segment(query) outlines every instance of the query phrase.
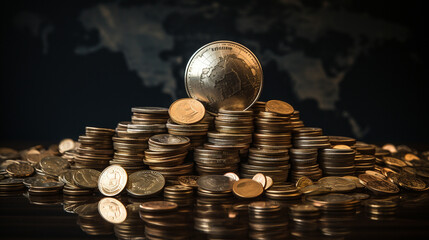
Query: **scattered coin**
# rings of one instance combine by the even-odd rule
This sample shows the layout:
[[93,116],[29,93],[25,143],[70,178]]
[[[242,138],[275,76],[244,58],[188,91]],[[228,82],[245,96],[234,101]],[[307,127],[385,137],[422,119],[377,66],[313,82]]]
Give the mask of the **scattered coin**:
[[98,182],[99,177],[101,173],[99,171],[92,169],[78,169],[80,170],[74,171],[72,177],[73,177],[73,181],[78,187],[83,188],[97,188]]
[[341,177],[324,177],[318,181],[318,185],[319,184],[326,187],[332,189],[329,191],[334,192],[347,192],[355,189],[356,187],[356,185],[352,182],[348,180]]
[[58,146],[59,152],[63,154],[64,153],[71,150],[75,150],[76,148],[76,144],[74,140],[69,138],[66,138],[61,141]]
[[306,187],[313,184],[313,181],[307,177],[303,176],[304,177],[299,178],[297,182],[296,183],[296,187],[299,189]]
[[29,163],[17,162],[18,163],[13,163],[7,166],[6,170],[11,176],[16,177],[27,177],[33,174],[34,173],[34,169]]
[[179,176],[178,179],[179,183],[185,186],[194,187],[198,187],[197,181],[199,177],[200,176]]
[[267,183],[264,189],[265,190],[269,189],[272,185],[273,187],[273,181],[271,177],[270,176],[266,176],[267,179]]

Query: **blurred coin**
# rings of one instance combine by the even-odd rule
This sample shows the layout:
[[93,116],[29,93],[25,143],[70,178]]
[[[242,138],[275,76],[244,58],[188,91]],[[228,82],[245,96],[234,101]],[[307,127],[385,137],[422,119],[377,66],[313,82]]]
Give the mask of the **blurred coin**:
[[313,181],[307,177],[303,176],[304,177],[300,177],[296,183],[296,187],[299,189],[306,187],[313,184]]
[[185,186],[194,187],[198,187],[198,185],[197,181],[199,177],[200,176],[179,176],[178,179],[179,183]]
[[398,179],[398,184],[402,187],[408,189],[408,190],[421,191],[425,190],[426,186],[426,183],[422,180],[410,174],[405,173],[401,173]]
[[148,201],[150,202],[145,202],[140,205],[140,210],[146,212],[163,212],[176,210],[178,207],[179,206],[175,203],[166,201]]
[[229,173],[226,173],[223,175],[229,178],[233,181],[238,181],[240,179],[237,174],[236,174],[232,172],[227,172]]
[[13,163],[7,166],[6,170],[11,176],[16,177],[26,177],[32,175],[34,172],[34,168],[28,163],[20,162],[16,162],[18,163]]
[[69,138],[66,138],[61,141],[58,146],[59,152],[63,154],[64,153],[67,151],[74,150],[76,149],[76,145],[74,140]]
[[264,189],[265,189],[267,182],[266,176],[265,175],[261,173],[258,173],[254,175],[252,179],[253,180],[260,183]]
[[356,188],[356,185],[352,182],[348,180],[341,177],[325,177],[318,180],[318,184],[322,184],[321,185],[331,189],[331,192],[345,192],[353,190]]

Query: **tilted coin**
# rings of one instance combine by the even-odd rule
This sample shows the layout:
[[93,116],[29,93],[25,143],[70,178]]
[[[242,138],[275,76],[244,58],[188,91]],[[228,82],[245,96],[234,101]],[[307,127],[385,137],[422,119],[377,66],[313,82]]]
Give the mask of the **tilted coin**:
[[58,176],[66,169],[70,166],[67,160],[60,157],[54,156],[48,156],[43,158],[42,158],[40,162],[40,166],[44,172],[45,172],[52,175]]
[[101,216],[107,221],[114,224],[119,224],[125,221],[127,217],[127,211],[124,205],[118,200],[114,198],[108,197],[101,199],[98,203],[98,210]]
[[318,184],[320,184],[326,187],[331,188],[331,192],[345,192],[353,190],[356,188],[356,185],[352,182],[348,180],[341,177],[325,177],[318,180]]
[[82,188],[96,188],[98,184],[98,180],[101,173],[99,171],[92,169],[80,169],[74,172],[73,173],[73,182],[78,186]]
[[232,172],[227,172],[229,173],[226,173],[223,175],[229,178],[233,181],[238,181],[240,179],[238,175]]
[[386,177],[381,173],[371,170],[366,170],[365,173],[366,174],[375,176],[382,179],[386,179]]
[[242,45],[231,41],[217,41],[206,44],[196,51],[190,59],[187,65],[185,75],[185,85],[188,96],[202,102],[208,112],[217,113],[219,109],[234,110],[245,110],[251,107],[254,102],[256,102],[261,92],[263,79],[262,68],[256,56],[248,49]]
[[160,173],[156,171],[148,170],[140,170],[142,171],[135,172],[130,175],[128,180],[127,189],[128,192],[135,196],[146,196],[155,194],[161,191],[165,184],[165,180],[164,176]]
[[113,196],[119,194],[125,187],[127,183],[128,177],[127,173],[124,168],[123,168],[119,165],[111,165],[103,170],[98,180],[98,188],[101,193],[106,196]]
[[261,173],[258,173],[254,175],[252,179],[253,180],[260,183],[265,190],[266,183],[267,185],[267,180],[265,175]]
[[351,147],[347,145],[336,145],[331,148],[335,149],[351,149]]
[[145,202],[140,205],[140,210],[146,212],[159,212],[172,211],[177,209],[178,207],[178,205],[176,203],[167,201],[148,201],[150,202]]
[[391,153],[396,153],[397,151],[396,147],[392,144],[385,144],[382,148],[382,149],[387,150]]
[[422,180],[410,174],[403,173],[399,176],[398,180],[398,184],[402,187],[411,190],[417,191],[421,191],[425,190],[426,186],[426,183]]
[[194,187],[198,187],[197,181],[199,178],[199,176],[179,176],[178,179],[179,183],[185,186]]
[[283,101],[277,100],[271,100],[266,103],[265,110],[268,112],[272,112],[283,115],[290,115],[294,112],[294,108],[289,104]]
[[407,166],[405,162],[399,159],[392,157],[384,157],[383,159],[386,164],[389,165],[396,167],[403,167]]
[[34,168],[28,163],[24,163],[18,162],[20,163],[13,163],[7,166],[6,170],[11,176],[18,177],[25,177],[29,176],[34,173]]
[[202,103],[192,98],[184,98],[175,101],[170,105],[169,112],[170,117],[175,123],[182,124],[193,124],[198,122],[202,120],[205,114],[205,109]]
[[296,187],[299,189],[306,187],[313,184],[313,181],[307,177],[303,176],[304,177],[300,177],[296,183]]
[[76,144],[74,140],[69,138],[65,138],[67,139],[63,139],[58,146],[58,149],[60,153],[65,153],[66,151],[75,150],[76,148]]
[[197,181],[199,187],[206,190],[216,192],[220,192],[227,191],[231,190],[234,182],[229,179],[231,178],[221,175],[204,175],[206,176],[201,176]]
[[358,188],[364,188],[364,185],[361,184],[359,180],[360,179],[354,176],[343,176],[341,177],[351,181],[355,183],[357,189]]
[[421,159],[417,156],[411,153],[407,153],[406,155],[405,153],[404,160],[407,161],[419,160]]
[[233,193],[237,196],[243,198],[253,198],[257,197],[262,194],[264,190],[262,185],[259,183],[253,180],[249,179],[241,179],[238,181],[234,182],[233,189]]
[[374,192],[379,193],[390,194],[394,194],[399,192],[399,189],[395,184],[388,181],[387,180],[379,179],[380,180],[372,181],[368,181],[365,185],[368,189]]
[[267,183],[264,189],[265,190],[269,189],[272,185],[273,187],[273,180],[270,176],[266,176],[267,180]]

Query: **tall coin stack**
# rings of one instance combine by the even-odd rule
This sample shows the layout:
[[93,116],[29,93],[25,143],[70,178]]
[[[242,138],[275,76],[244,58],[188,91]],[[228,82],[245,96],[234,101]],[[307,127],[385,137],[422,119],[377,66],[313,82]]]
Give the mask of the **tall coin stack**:
[[376,161],[376,157],[375,156],[376,150],[375,146],[360,142],[355,143],[356,152],[355,161],[356,174],[361,174],[365,173],[366,170],[373,170],[375,166]]
[[327,148],[320,150],[320,154],[319,159],[322,166],[323,172],[325,176],[342,176],[355,175],[355,150],[348,148],[342,148],[338,149],[332,148]]
[[249,153],[248,162],[241,165],[241,177],[246,178],[252,178],[256,173],[261,173],[272,178],[274,183],[286,182],[288,175],[290,167],[288,149],[283,149],[273,150],[261,148],[250,148]]
[[286,239],[288,235],[287,228],[288,222],[284,211],[279,203],[271,201],[259,201],[250,203],[248,207],[249,213],[249,235],[251,239]]
[[304,176],[309,178],[314,181],[316,181],[322,177],[322,171],[319,166],[317,159],[318,154],[317,149],[298,149],[292,148],[294,149],[290,149],[291,163],[292,167],[290,180],[293,182],[297,182],[299,178]]
[[173,121],[169,120],[166,125],[168,129],[168,133],[174,135],[188,137],[190,140],[191,145],[191,149],[193,149],[204,144],[209,127],[209,123],[207,122],[203,122],[203,121],[193,124],[191,124],[187,125],[174,123]]
[[318,149],[327,148],[331,147],[328,136],[323,136],[322,130],[321,128],[303,127],[304,128],[299,128],[294,130],[293,142],[294,148],[309,149]]
[[187,154],[190,146],[190,142],[189,138],[185,137],[168,134],[159,134],[153,136],[149,138],[149,149],[145,151],[145,158],[144,163],[149,166],[150,169],[160,172],[167,180],[176,180],[177,177],[181,175],[189,175],[193,170],[193,163],[184,163]]
[[298,129],[304,127],[304,124],[302,120],[300,120],[300,112],[298,110],[294,110],[294,111],[290,118],[290,123],[292,127],[293,130]]
[[109,161],[113,159],[113,148],[112,137],[115,132],[113,129],[102,128],[92,127],[86,127],[86,135],[80,136],[78,140],[81,146],[77,149],[77,153],[74,160],[74,164],[72,167],[76,169],[86,168],[90,168],[98,170],[102,170],[109,165]]
[[205,149],[200,147],[195,149],[194,150],[194,160],[196,164],[196,170],[200,176],[205,175],[222,175],[228,172],[238,173],[238,169],[240,161],[240,157],[238,151],[229,151],[219,150]]

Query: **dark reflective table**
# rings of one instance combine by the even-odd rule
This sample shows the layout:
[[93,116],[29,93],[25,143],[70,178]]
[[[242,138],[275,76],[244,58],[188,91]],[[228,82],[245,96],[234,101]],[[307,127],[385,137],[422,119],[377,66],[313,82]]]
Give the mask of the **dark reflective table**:
[[[238,199],[232,196],[215,200],[201,197],[196,195],[190,199],[178,201],[179,208],[173,211],[158,213],[142,213],[139,209],[140,204],[148,201],[159,200],[165,200],[162,196],[146,199],[138,199],[123,195],[116,197],[127,208],[127,217],[125,221],[119,224],[112,224],[103,219],[97,209],[98,201],[104,197],[100,195],[77,197],[71,197],[66,195],[38,196],[31,196],[25,192],[7,196],[0,196],[0,219],[1,239],[246,239],[250,236],[254,239],[426,239],[429,235],[429,192],[409,192],[403,191],[399,194],[391,196],[377,196],[371,195],[371,199],[389,199],[399,204],[394,213],[389,215],[377,214],[370,214],[367,208],[361,202],[353,212],[339,212],[329,215],[322,213],[314,220],[300,222],[300,219],[292,219],[289,209],[291,205],[303,202],[304,198],[280,203],[281,209],[264,214],[260,212],[249,212],[248,204],[255,201],[268,200],[263,197],[251,200]],[[258,224],[248,225],[256,219]]]

